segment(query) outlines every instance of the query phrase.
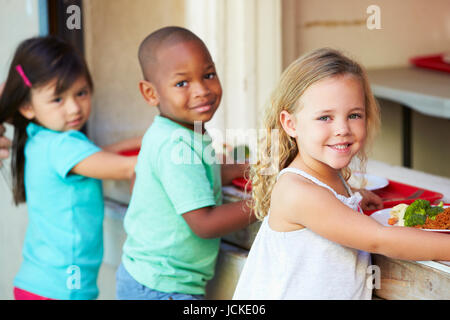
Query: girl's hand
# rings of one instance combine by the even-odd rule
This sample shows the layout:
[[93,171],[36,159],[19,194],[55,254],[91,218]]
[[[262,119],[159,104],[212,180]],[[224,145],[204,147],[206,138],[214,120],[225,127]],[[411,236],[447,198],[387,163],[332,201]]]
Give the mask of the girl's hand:
[[6,131],[5,127],[1,124],[0,125],[0,166],[1,168],[3,164],[2,161],[3,160],[8,158],[10,154],[9,149],[11,146],[11,141],[7,138],[3,136],[5,131]]
[[[3,136],[6,130],[4,126],[0,122],[0,168],[3,165],[2,160],[7,159],[9,156],[9,149],[11,146],[11,141],[7,138]],[[4,82],[0,84],[0,97],[2,93],[5,85],[5,82]]]
[[383,204],[382,200],[379,196],[372,192],[368,190],[364,189],[357,190],[359,191],[363,198],[361,202],[361,207],[363,211],[374,210],[378,210],[383,208]]

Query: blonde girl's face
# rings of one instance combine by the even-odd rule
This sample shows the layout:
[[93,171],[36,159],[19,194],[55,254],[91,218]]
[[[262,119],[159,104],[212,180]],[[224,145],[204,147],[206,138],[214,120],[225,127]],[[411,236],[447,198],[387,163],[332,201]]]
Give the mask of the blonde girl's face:
[[25,118],[35,121],[42,126],[52,130],[61,132],[71,130],[80,130],[88,119],[91,111],[91,90],[88,83],[84,77],[80,77],[75,81],[71,87],[64,92],[58,95],[55,94],[56,80],[52,81],[48,84],[40,88],[32,89],[31,94],[31,103],[20,108],[20,111]]
[[295,136],[303,162],[315,170],[328,169],[340,170],[348,165],[353,158],[363,146],[366,136],[366,125],[365,96],[362,83],[359,79],[351,75],[343,75],[323,79],[310,86],[301,97],[299,102],[302,108],[295,116],[293,135]]

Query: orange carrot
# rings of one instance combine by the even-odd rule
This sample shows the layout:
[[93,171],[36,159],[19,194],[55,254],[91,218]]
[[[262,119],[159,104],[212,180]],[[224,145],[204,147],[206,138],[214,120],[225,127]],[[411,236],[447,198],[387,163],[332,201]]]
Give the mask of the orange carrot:
[[394,217],[388,219],[388,224],[390,225],[394,225],[398,222],[398,218]]

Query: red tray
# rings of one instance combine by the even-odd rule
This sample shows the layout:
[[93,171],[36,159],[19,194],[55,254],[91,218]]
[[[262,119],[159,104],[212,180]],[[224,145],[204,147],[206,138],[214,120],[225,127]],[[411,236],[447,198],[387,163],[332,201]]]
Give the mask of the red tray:
[[140,150],[141,149],[130,149],[132,150],[128,150],[120,151],[119,154],[125,156],[137,156],[139,154]]
[[[382,198],[383,202],[384,208],[390,208],[396,205],[401,203],[410,204],[418,199],[422,199],[430,201],[432,204],[443,197],[441,193],[413,186],[390,180],[389,181],[389,185],[384,188],[372,191]],[[364,212],[369,215],[377,210],[373,210]]]
[[389,181],[389,185],[384,188],[372,191],[383,199],[384,207],[387,208],[392,207],[398,204],[403,203],[409,204],[413,202],[417,199],[422,199],[430,201],[432,203],[442,198],[443,194],[434,191],[428,190],[413,186],[390,180]]
[[[245,191],[250,192],[252,189],[251,182],[244,178],[237,178],[233,180],[232,179],[232,184],[241,189]],[[248,186],[247,184],[248,181]]]
[[438,54],[440,55],[435,55],[416,57],[410,59],[410,63],[418,67],[436,70],[440,71],[449,72],[450,74],[450,64],[445,62],[443,59],[443,54]]

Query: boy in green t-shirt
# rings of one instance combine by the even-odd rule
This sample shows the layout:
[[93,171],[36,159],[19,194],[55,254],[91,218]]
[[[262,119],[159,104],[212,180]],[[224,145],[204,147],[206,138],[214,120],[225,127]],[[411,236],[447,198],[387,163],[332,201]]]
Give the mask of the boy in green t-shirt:
[[222,89],[210,54],[204,43],[194,33],[179,27],[165,27],[154,32],[144,39],[139,48],[139,59],[144,78],[139,84],[141,94],[149,105],[158,107],[160,112],[144,136],[136,170],[136,178],[130,203],[124,222],[127,237],[123,249],[122,263],[117,272],[117,299],[202,299],[205,293],[206,282],[213,277],[221,236],[244,227],[256,220],[248,205],[244,201],[222,204],[221,184],[230,184],[232,179],[243,176],[246,165],[221,165],[216,161],[210,138],[203,125],[212,118],[221,101]]

